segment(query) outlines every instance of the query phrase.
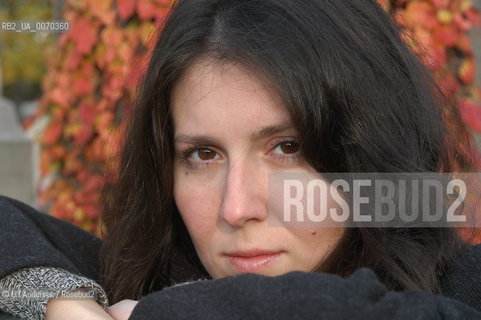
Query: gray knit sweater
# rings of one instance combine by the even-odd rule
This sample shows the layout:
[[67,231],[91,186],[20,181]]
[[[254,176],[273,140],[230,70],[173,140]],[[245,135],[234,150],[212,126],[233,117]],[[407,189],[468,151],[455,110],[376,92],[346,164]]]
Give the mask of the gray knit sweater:
[[34,267],[30,268],[24,268],[9,275],[0,280],[0,310],[7,312],[17,317],[24,319],[40,320],[45,318],[46,306],[49,300],[54,299],[95,299],[108,313],[108,301],[104,290],[94,281],[58,268],[44,267]]
[[[129,320],[174,319],[199,319],[204,320],[239,319],[324,319],[328,320],[349,319],[389,319],[393,320],[410,319],[447,319],[452,320],[481,319],[481,245],[466,248],[449,272],[441,278],[443,295],[434,295],[417,290],[395,292],[388,290],[371,269],[359,269],[347,278],[321,273],[292,272],[278,277],[268,277],[250,274],[205,281],[199,281],[165,289],[155,288],[139,301]],[[95,299],[106,308],[107,302],[103,290],[98,286],[99,252],[103,241],[72,225],[39,212],[20,202],[0,196],[0,279],[7,290],[19,289],[45,290],[49,292],[70,291],[79,288],[94,289]],[[40,296],[37,301],[0,298],[2,310],[32,319],[39,319],[44,315],[46,299]]]

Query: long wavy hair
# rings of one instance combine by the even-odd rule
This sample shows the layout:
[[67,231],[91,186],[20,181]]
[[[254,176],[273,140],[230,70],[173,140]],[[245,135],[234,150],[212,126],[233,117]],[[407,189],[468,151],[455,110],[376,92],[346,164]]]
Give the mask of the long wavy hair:
[[[126,298],[137,299],[150,292],[192,278],[208,276],[195,253],[190,237],[181,219],[173,198],[173,128],[171,116],[171,93],[186,69],[201,58],[209,58],[220,63],[237,62],[260,75],[274,87],[281,98],[302,141],[302,151],[310,165],[319,172],[450,172],[452,167],[453,144],[442,121],[441,110],[445,104],[429,73],[401,40],[398,28],[374,0],[339,1],[334,0],[179,0],[174,6],[162,30],[149,64],[130,123],[122,154],[117,183],[104,191],[104,211],[105,241],[101,255],[101,282],[113,303]],[[329,257],[315,270],[346,276],[361,266],[371,268],[388,287],[395,290],[421,289],[434,293],[440,292],[440,277],[462,244],[455,230],[447,228],[349,228]]]

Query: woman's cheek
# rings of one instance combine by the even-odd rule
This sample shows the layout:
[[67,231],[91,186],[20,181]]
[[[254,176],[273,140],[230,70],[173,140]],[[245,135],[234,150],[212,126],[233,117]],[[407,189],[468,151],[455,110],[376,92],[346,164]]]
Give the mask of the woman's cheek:
[[177,207],[182,218],[193,240],[205,240],[206,234],[213,232],[217,225],[217,215],[219,211],[219,195],[218,197],[219,189],[212,181],[209,182],[199,181],[190,175],[177,176],[174,183],[174,196]]

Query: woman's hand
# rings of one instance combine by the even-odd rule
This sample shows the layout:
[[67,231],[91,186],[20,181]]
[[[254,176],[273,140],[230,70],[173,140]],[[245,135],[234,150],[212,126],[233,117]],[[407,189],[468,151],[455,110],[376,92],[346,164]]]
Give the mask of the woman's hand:
[[60,300],[58,299],[49,301],[47,305],[47,311],[45,317],[46,320],[54,320],[58,319],[65,320],[83,320],[87,319],[98,320],[110,320],[114,319],[93,299],[77,300]]
[[119,302],[113,305],[109,308],[110,310],[110,314],[113,318],[115,320],[127,320],[130,316],[138,301],[136,301],[127,299]]

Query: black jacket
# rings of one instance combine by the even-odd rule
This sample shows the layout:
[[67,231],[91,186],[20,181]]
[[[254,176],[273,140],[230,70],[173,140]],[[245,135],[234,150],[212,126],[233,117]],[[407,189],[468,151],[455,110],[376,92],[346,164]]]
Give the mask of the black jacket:
[[[159,319],[434,319],[481,319],[481,245],[470,247],[464,251],[448,274],[442,279],[443,295],[434,296],[422,291],[407,291],[397,292],[389,291],[370,269],[360,269],[348,278],[342,278],[334,275],[318,273],[293,272],[277,277],[271,277],[249,274],[214,280],[208,280],[180,285],[151,293],[140,300],[130,319],[136,320]],[[98,281],[98,254],[103,241],[71,224],[41,213],[22,203],[0,196],[0,278],[20,269],[28,267],[45,266],[57,267]]]

